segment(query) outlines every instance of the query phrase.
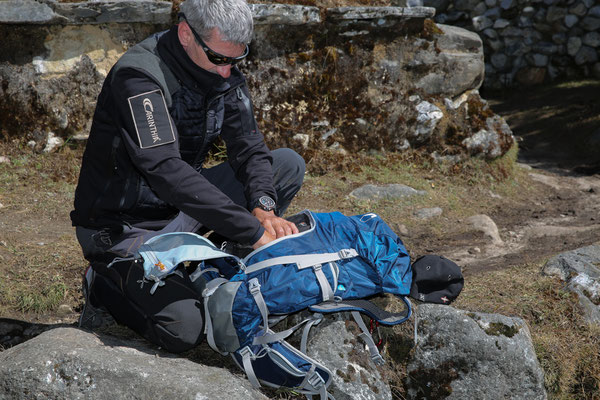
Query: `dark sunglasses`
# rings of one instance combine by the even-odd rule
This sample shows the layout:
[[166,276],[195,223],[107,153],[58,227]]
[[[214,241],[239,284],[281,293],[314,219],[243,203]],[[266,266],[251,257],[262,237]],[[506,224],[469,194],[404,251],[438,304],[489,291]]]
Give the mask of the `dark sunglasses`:
[[193,34],[196,40],[200,45],[204,51],[207,57],[210,62],[216,65],[234,65],[246,58],[249,53],[249,47],[250,46],[246,45],[244,53],[240,56],[236,57],[231,57],[220,54],[216,52],[209,48],[190,24],[183,13],[179,13],[179,17],[183,18],[189,27]]

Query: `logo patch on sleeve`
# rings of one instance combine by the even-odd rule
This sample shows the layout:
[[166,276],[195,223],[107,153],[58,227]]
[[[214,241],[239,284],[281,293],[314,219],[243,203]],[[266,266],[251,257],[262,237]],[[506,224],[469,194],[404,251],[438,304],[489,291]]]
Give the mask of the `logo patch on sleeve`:
[[175,142],[175,135],[164,97],[160,89],[145,93],[128,98],[129,103],[140,146],[143,149],[150,148]]

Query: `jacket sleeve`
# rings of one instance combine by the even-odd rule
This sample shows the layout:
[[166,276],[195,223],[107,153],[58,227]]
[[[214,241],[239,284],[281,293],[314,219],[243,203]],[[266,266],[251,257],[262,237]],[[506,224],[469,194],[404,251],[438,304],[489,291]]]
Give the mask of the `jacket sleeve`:
[[224,140],[227,148],[228,160],[234,171],[238,180],[244,184],[244,190],[246,198],[249,204],[263,195],[267,195],[277,201],[277,196],[273,184],[272,157],[270,151],[264,142],[264,138],[257,127],[249,92],[245,84],[228,94],[225,99],[225,113],[221,136]]
[[191,166],[181,159],[176,128],[166,108],[160,87],[149,77],[134,69],[122,69],[112,80],[113,94],[117,114],[116,119],[124,143],[133,164],[144,177],[152,189],[161,199],[194,218],[207,227],[230,239],[243,243],[253,244],[262,236],[264,229],[253,215],[243,207],[235,203]]

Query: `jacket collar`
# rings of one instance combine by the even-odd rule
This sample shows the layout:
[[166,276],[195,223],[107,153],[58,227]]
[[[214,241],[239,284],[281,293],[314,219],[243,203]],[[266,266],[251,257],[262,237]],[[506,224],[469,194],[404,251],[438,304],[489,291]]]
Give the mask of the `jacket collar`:
[[221,92],[225,91],[232,87],[244,82],[243,74],[236,67],[232,68],[230,77],[226,79],[217,74],[209,72],[195,64],[187,54],[179,41],[177,33],[177,25],[175,25],[159,38],[157,47],[160,58],[167,64],[169,68],[182,83],[186,86],[207,95],[208,93]]

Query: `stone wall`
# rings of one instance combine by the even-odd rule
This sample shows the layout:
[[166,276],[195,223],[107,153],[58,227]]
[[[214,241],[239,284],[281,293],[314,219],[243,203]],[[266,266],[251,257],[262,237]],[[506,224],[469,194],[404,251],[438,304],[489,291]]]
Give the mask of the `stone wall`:
[[[456,161],[473,155],[493,159],[505,153],[513,143],[512,133],[504,121],[491,111],[478,92],[484,77],[483,49],[480,36],[465,29],[431,22],[436,10],[429,7],[342,7],[325,9],[277,4],[252,4],[256,29],[249,58],[239,66],[246,73],[260,129],[271,147],[288,146],[300,152],[307,161],[321,159],[324,152],[337,159],[359,152],[400,152],[409,149],[421,149],[435,158]],[[6,39],[0,42],[0,137],[24,136],[39,150],[46,149],[50,139],[61,138],[86,139],[88,134],[97,94],[110,67],[127,48],[153,32],[164,30],[174,21],[170,2],[149,0],[61,3],[51,0],[2,0],[0,4],[0,35]],[[336,163],[324,162],[325,168]]]
[[557,80],[590,77],[600,78],[600,4],[594,0],[459,0],[450,2],[446,0],[424,0],[423,4],[437,8],[435,22],[460,26],[478,33],[483,40],[486,65],[484,87],[497,88],[540,83]]

